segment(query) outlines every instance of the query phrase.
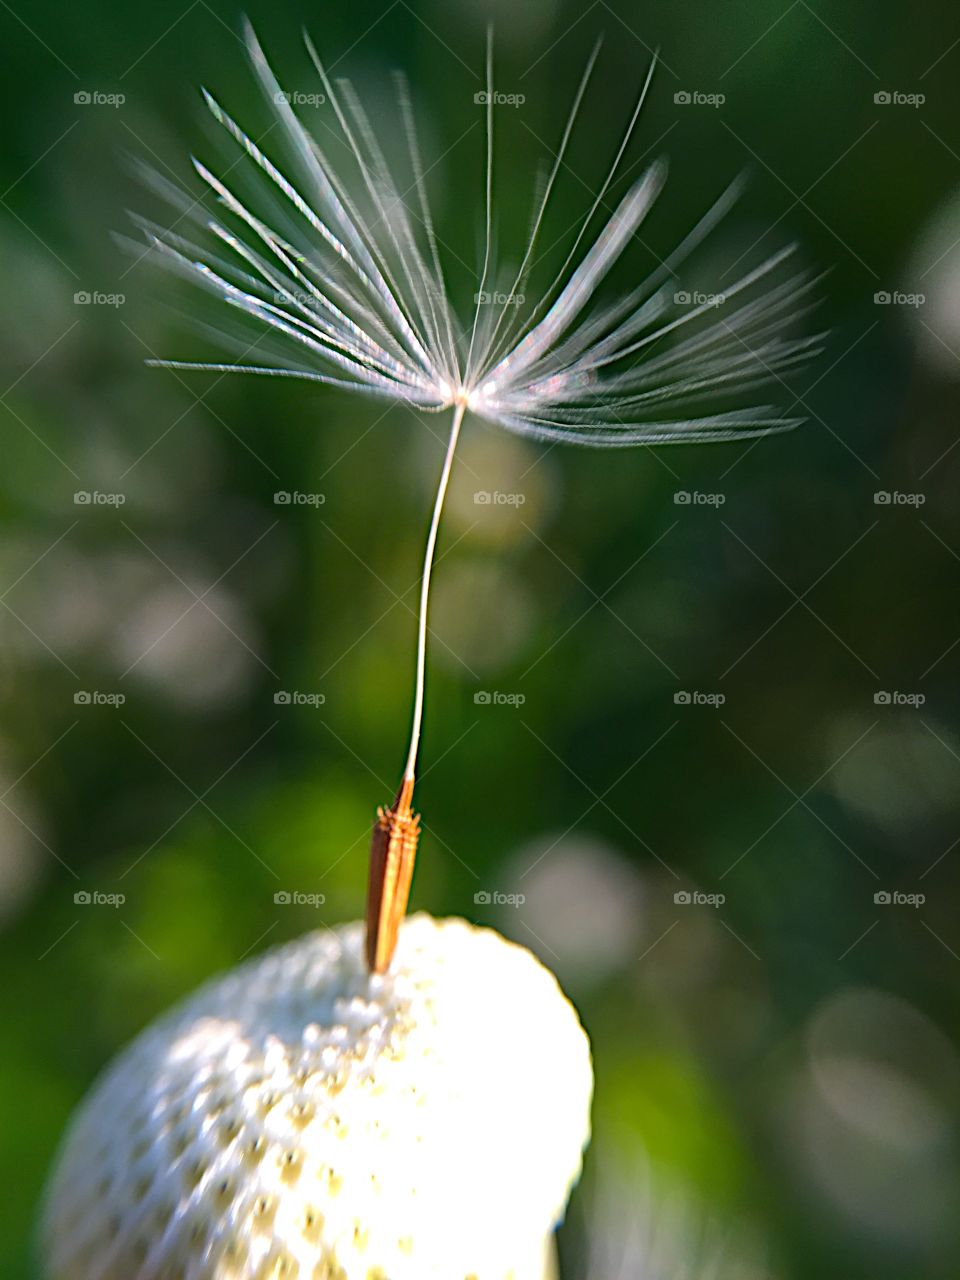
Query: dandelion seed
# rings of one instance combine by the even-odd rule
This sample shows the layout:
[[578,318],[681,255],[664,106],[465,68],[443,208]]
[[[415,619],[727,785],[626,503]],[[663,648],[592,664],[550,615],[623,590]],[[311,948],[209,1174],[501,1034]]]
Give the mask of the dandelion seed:
[[[171,230],[137,218],[150,244],[177,270],[259,325],[254,342],[246,331],[237,362],[155,361],[164,367],[291,377],[358,391],[428,412],[451,412],[450,432],[428,533],[420,590],[414,705],[409,749],[400,789],[392,807],[381,810],[374,830],[367,918],[369,966],[379,973],[389,965],[409,891],[419,827],[411,807],[422,719],[430,578],[439,522],[461,426],[467,413],[536,440],[608,447],[742,439],[790,429],[802,420],[781,416],[771,404],[742,404],[744,395],[789,373],[818,351],[822,336],[792,337],[798,317],[811,308],[813,280],[804,272],[769,284],[792,251],[776,253],[725,291],[722,311],[712,297],[678,308],[672,294],[676,269],[728,211],[738,189],[733,185],[648,278],[614,301],[593,306],[597,289],[619,261],[664,187],[666,164],[657,160],[631,185],[593,239],[590,229],[616,180],[652,80],[651,64],[612,161],[557,276],[525,309],[514,304],[526,292],[542,227],[598,56],[594,48],[578,87],[554,160],[537,198],[530,232],[515,274],[498,269],[493,248],[494,110],[492,41],[488,42],[486,69],[485,237],[475,308],[464,327],[450,304],[406,83],[398,79],[398,106],[413,183],[404,193],[350,82],[331,80],[309,38],[306,44],[351,160],[336,166],[300,121],[249,27],[246,39],[256,75],[275,112],[290,166],[283,172],[209,93],[204,97],[213,116],[244,154],[269,221],[198,160],[195,171],[220,204],[220,216],[201,216],[162,178],[151,179],[164,195],[180,202],[181,216]],[[198,222],[214,246],[201,247],[177,230],[181,222]],[[696,406],[714,396],[725,406],[705,415]],[[246,360],[252,348],[265,360]]]

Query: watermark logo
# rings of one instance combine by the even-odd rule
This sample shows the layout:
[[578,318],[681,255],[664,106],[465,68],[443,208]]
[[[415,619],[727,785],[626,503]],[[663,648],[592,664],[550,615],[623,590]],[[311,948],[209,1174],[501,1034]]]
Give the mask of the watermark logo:
[[301,291],[294,289],[278,289],[273,292],[273,300],[275,304],[280,305],[291,303],[301,306],[309,306],[315,304],[317,300],[317,294],[306,291]]
[[874,104],[886,106],[907,106],[916,109],[923,105],[926,101],[926,95],[918,92],[906,92],[898,90],[882,90],[874,93],[873,98]]
[[525,294],[518,292],[505,293],[497,291],[479,291],[474,296],[474,305],[493,305],[502,307],[511,306],[522,306],[525,301]]
[[881,290],[874,293],[873,298],[874,305],[895,306],[904,306],[918,308],[924,305],[926,301],[925,294],[918,292],[906,292],[898,290],[889,291]]
[[326,903],[325,895],[321,893],[294,891],[278,891],[274,893],[273,898],[274,904],[279,905],[308,906],[318,908]]
[[680,706],[707,706],[715,708],[723,706],[726,701],[726,696],[722,693],[714,693],[695,690],[691,691],[679,690],[674,693],[673,698],[674,704]]
[[922,707],[926,701],[926,695],[922,693],[906,693],[899,691],[876,691],[873,696],[873,703],[878,706],[907,706],[917,708]]
[[82,290],[74,292],[73,301],[75,305],[105,306],[118,308],[126,303],[126,294],[118,293],[112,293],[96,290]]
[[126,703],[126,695],[122,693],[115,693],[99,691],[78,690],[73,693],[73,704],[80,706],[100,706],[121,707]]
[[126,495],[121,493],[108,493],[97,491],[76,491],[73,496],[74,505],[95,506],[108,506],[119,507],[124,505],[126,501]]
[[99,90],[79,90],[74,93],[73,100],[76,105],[87,106],[107,106],[117,109],[126,102],[126,95],[118,92],[109,93]]
[[276,491],[273,496],[274,505],[308,506],[319,507],[325,503],[325,494],[319,493],[306,493],[298,491]]
[[718,907],[725,903],[727,897],[722,893],[707,893],[697,890],[677,890],[672,897],[675,905],[683,906],[692,905]]
[[895,490],[893,491],[876,491],[873,496],[874,505],[883,506],[912,506],[918,508],[926,503],[926,494],[919,492],[903,492]]
[[726,296],[722,293],[707,293],[695,290],[691,291],[679,290],[673,294],[673,300],[675,305],[707,307],[720,307],[726,303]]
[[878,891],[873,894],[874,905],[885,906],[908,906],[917,909],[927,901],[924,893],[907,893],[897,890],[892,891]]
[[726,95],[719,92],[706,92],[699,90],[679,90],[674,93],[673,100],[676,105],[709,106],[717,109],[726,102]]
[[474,893],[474,905],[487,905],[520,907],[526,902],[526,896],[521,893],[506,893],[496,890],[480,890]]
[[497,491],[476,491],[473,496],[474,505],[510,506],[519,507],[526,503],[526,495],[522,493],[512,493]]
[[476,691],[473,698],[475,705],[488,706],[486,705],[520,707],[526,703],[526,695],[519,693],[512,693],[500,691]]
[[279,90],[273,96],[273,100],[276,105],[305,106],[316,107],[324,105],[327,100],[325,94],[316,92],[305,93],[298,91],[285,91]]
[[680,490],[674,492],[673,499],[675,505],[694,506],[707,506],[720,507],[726,503],[726,495],[722,493]]
[[73,895],[73,901],[75,905],[93,905],[98,906],[103,905],[118,908],[126,902],[126,896],[121,893],[106,893],[99,890],[78,890]]
[[325,694],[313,692],[291,691],[282,690],[274,693],[273,700],[274,704],[280,706],[309,706],[315,709],[325,705]]
[[473,100],[476,105],[486,106],[488,105],[521,107],[526,101],[526,95],[519,93],[505,93],[498,91],[489,92],[485,91],[479,91],[473,95]]

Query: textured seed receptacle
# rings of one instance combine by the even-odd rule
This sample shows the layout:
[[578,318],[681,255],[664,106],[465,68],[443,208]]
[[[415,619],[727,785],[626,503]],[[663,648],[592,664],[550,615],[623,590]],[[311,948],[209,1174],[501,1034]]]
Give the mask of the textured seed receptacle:
[[50,1188],[42,1226],[49,1280],[478,1280],[542,1280],[548,1265],[550,1231],[563,1214],[588,1136],[592,1076],[588,1040],[552,975],[529,952],[485,928],[419,915],[404,921],[391,970],[371,977],[365,964],[362,923],[306,936],[210,983],[143,1033],[104,1074],[72,1122]]

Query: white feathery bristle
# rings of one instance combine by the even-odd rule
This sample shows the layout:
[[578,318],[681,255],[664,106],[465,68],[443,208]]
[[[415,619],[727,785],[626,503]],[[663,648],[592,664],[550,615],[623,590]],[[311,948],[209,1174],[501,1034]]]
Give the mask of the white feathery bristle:
[[588,1139],[592,1076],[588,1038],[552,974],[530,953],[491,930],[420,914],[404,922],[391,972],[371,977],[365,964],[361,923],[308,935],[216,979],[145,1031],[106,1072],[72,1123],[50,1188],[44,1223],[44,1246],[50,1280],[506,1280],[544,1280],[553,1228],[562,1216]]
[[[173,205],[177,217],[171,229],[135,219],[163,263],[228,304],[239,324],[220,338],[239,356],[234,362],[152,361],[171,368],[292,377],[358,391],[432,413],[463,405],[479,418],[537,440],[608,448],[754,437],[791,428],[802,421],[757,398],[757,387],[779,385],[820,350],[823,334],[804,335],[797,324],[812,309],[815,281],[802,271],[779,276],[790,251],[777,253],[702,301],[675,288],[686,259],[729,210],[737,190],[732,185],[644,280],[623,259],[664,187],[667,164],[657,160],[617,199],[613,190],[653,79],[653,62],[645,75],[630,119],[560,270],[549,283],[536,283],[537,247],[599,51],[593,48],[546,179],[537,189],[531,228],[514,276],[498,260],[494,240],[494,88],[492,43],[487,46],[484,181],[475,198],[485,212],[484,248],[471,317],[461,324],[448,293],[407,82],[398,80],[398,114],[404,132],[400,147],[388,151],[349,80],[331,80],[311,42],[307,43],[329,106],[325,130],[341,144],[328,153],[293,110],[252,30],[246,31],[252,66],[276,116],[262,149],[210,94],[204,96],[214,118],[239,152],[220,175],[196,161],[196,172],[216,201],[215,214],[156,174],[150,184]],[[612,274],[630,285],[603,302],[598,293]],[[195,223],[197,241],[184,234]]]

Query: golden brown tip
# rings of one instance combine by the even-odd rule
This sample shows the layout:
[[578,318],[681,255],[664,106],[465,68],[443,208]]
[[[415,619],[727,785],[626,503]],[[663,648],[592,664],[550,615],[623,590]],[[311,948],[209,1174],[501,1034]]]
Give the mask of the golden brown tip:
[[371,972],[382,973],[389,967],[396,945],[399,927],[406,911],[420,831],[420,817],[411,808],[414,785],[413,777],[405,777],[392,807],[387,809],[380,808],[372,835],[366,921],[366,959]]

